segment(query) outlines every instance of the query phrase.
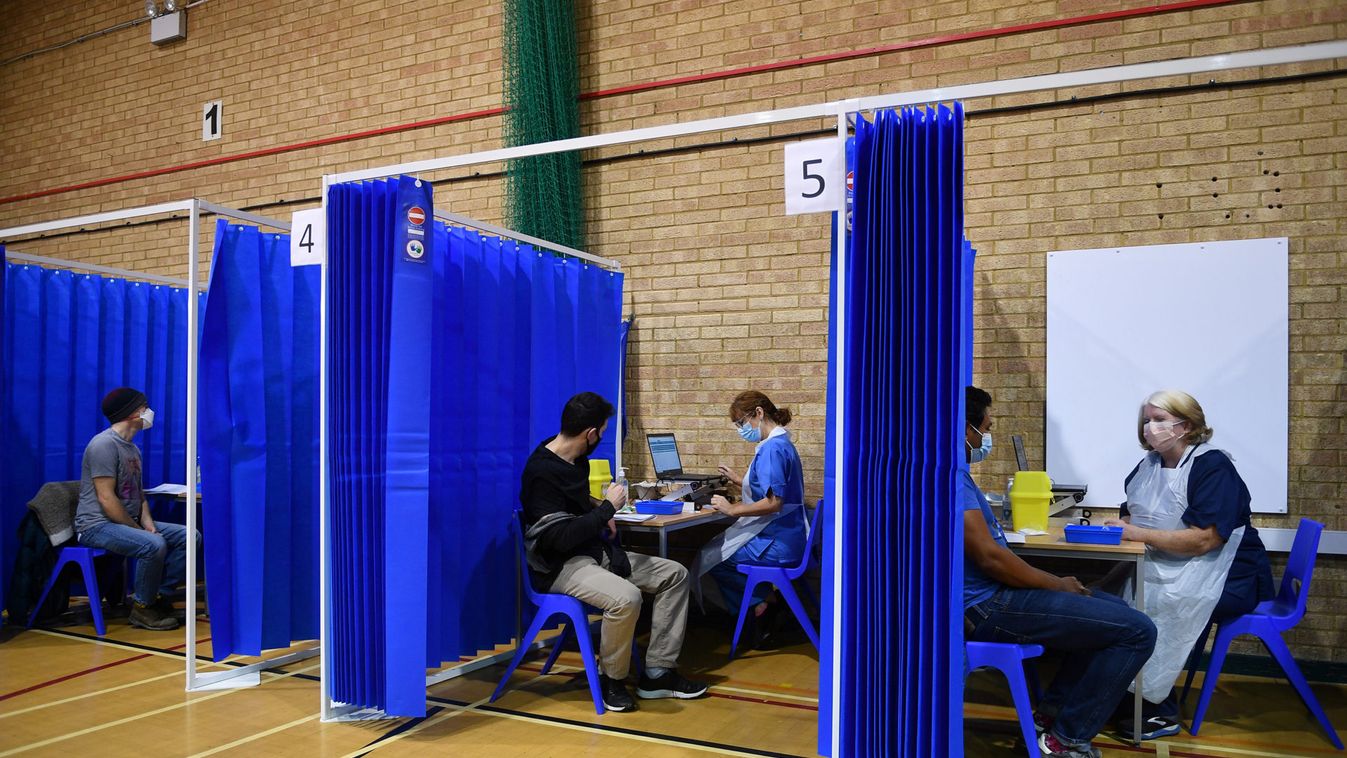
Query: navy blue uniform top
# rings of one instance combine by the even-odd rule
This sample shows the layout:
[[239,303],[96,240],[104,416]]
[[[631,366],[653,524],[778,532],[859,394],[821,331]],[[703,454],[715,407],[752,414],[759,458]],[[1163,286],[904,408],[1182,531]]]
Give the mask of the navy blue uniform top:
[[[1214,615],[1218,617],[1246,613],[1259,602],[1273,598],[1274,590],[1268,558],[1257,529],[1251,524],[1250,493],[1231,460],[1223,451],[1213,450],[1194,458],[1190,469],[1187,493],[1188,506],[1180,519],[1187,525],[1200,528],[1214,527],[1224,542],[1237,527],[1244,526],[1245,532],[1228,574],[1223,593]],[[1127,486],[1139,469],[1140,462],[1125,479]],[[1126,516],[1128,512],[1125,503],[1121,509],[1121,515]]]

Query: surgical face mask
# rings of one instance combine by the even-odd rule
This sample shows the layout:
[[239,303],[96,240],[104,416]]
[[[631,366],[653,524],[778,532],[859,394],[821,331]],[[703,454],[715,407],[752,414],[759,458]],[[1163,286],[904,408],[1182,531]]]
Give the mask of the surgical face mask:
[[[981,432],[981,446],[978,448],[973,448],[966,440],[966,444],[970,451],[970,463],[977,463],[982,461],[989,457],[993,444],[991,432]],[[976,432],[978,429],[970,424],[968,426]]]
[[1178,433],[1174,431],[1174,427],[1184,423],[1181,419],[1170,421],[1151,421],[1146,423],[1143,428],[1143,435],[1150,447],[1158,452],[1162,452],[1170,448],[1178,438]]
[[596,434],[596,440],[591,444],[587,444],[586,457],[594,453],[601,441],[601,434]]
[[740,437],[746,441],[751,443],[755,443],[761,440],[761,430],[750,425],[748,416],[737,424],[737,430]]
[[142,429],[150,429],[153,425],[155,412],[150,408],[146,408],[141,413],[139,417],[142,422]]

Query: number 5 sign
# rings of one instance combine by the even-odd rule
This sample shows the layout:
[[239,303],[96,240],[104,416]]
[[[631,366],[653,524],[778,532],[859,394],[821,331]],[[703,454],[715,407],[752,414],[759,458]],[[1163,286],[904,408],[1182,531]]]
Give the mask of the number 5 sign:
[[787,144],[785,148],[785,207],[788,215],[818,212],[829,212],[841,210],[843,201],[843,153],[841,141],[835,138]]
[[321,264],[324,258],[326,250],[324,208],[298,211],[292,214],[290,242],[290,258],[292,266],[312,265]]

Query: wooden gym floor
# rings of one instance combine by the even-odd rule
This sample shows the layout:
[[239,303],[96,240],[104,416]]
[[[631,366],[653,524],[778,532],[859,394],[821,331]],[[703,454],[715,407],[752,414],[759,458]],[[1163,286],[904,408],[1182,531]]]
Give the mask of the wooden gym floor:
[[[503,668],[498,665],[429,689],[427,718],[353,723],[320,724],[316,657],[267,672],[258,687],[185,694],[183,634],[149,632],[128,627],[124,619],[110,619],[106,637],[97,637],[89,625],[25,631],[5,627],[0,645],[0,756],[208,756],[392,756],[443,753],[458,756],[578,756],[814,755],[817,707],[817,658],[807,642],[725,661],[729,632],[700,622],[690,628],[683,656],[683,672],[712,682],[711,697],[697,701],[643,701],[637,713],[595,716],[575,652],[564,653],[554,674],[538,676],[539,662],[526,663],[508,692],[494,705],[486,702]],[[1103,736],[1095,742],[1107,756],[1161,755],[1201,758],[1336,755],[1286,681],[1223,676],[1201,737],[1181,736],[1135,748]],[[1023,756],[1007,692],[997,673],[977,673],[968,682],[966,743],[968,756]],[[1314,685],[1321,701],[1337,724],[1347,727],[1347,686]],[[207,640],[199,650],[205,670],[215,670]],[[198,634],[209,637],[209,623],[198,619]]]

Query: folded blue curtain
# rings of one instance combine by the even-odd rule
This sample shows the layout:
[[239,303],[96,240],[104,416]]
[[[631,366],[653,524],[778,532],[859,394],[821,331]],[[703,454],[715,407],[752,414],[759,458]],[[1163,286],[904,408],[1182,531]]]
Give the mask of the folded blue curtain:
[[[0,411],[8,421],[0,456],[0,557],[14,555],[16,528],[28,502],[44,482],[80,479],[83,451],[91,438],[109,424],[100,412],[103,394],[118,386],[133,386],[146,393],[157,423],[135,438],[142,451],[144,483],[148,487],[185,479],[187,293],[185,289],[30,265],[5,263],[3,334],[6,380],[0,388]],[[161,506],[152,510],[157,519],[182,522],[182,515]],[[0,587],[8,587],[12,559],[0,561]]]
[[289,261],[289,236],[219,221],[216,229],[209,295],[203,319],[198,426],[206,565],[213,655],[217,661],[234,654],[251,655],[319,636],[318,497],[318,362],[320,273],[316,266],[292,267]]
[[[415,196],[425,225],[409,224],[407,189],[413,179],[338,185],[329,189],[329,417],[333,590],[333,675],[329,693],[336,701],[380,709],[392,717],[425,714],[424,672],[509,641],[516,633],[518,564],[509,526],[517,501],[520,471],[535,445],[557,431],[565,399],[587,389],[615,401],[619,383],[621,275],[517,243],[433,222],[429,194]],[[426,289],[392,291],[388,267],[421,265],[430,278]],[[428,392],[423,405],[397,409],[396,402],[414,380]],[[420,469],[409,465],[399,474],[392,459],[395,446],[427,468],[425,488],[420,490]],[[407,361],[398,369],[393,338],[414,323],[417,337],[402,346]],[[416,487],[403,487],[404,507],[393,513],[389,495],[415,469]],[[394,434],[398,417],[424,420],[427,429]],[[615,422],[595,455],[612,458],[618,434]],[[423,263],[408,261],[405,250],[413,240],[424,245]]]
[[862,119],[857,123],[853,238],[846,248],[845,412],[839,419],[845,439],[836,474],[844,482],[841,579],[840,662],[840,739],[842,756],[962,755],[961,690],[962,630],[961,515],[957,507],[957,473],[962,465],[962,397],[969,370],[968,288],[971,283],[971,251],[962,238],[962,108],[882,110],[872,124]]

